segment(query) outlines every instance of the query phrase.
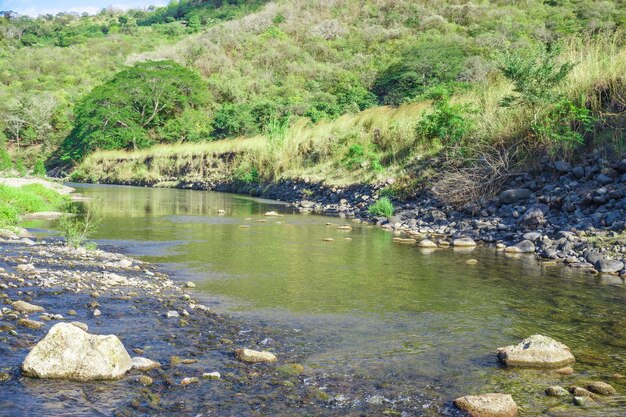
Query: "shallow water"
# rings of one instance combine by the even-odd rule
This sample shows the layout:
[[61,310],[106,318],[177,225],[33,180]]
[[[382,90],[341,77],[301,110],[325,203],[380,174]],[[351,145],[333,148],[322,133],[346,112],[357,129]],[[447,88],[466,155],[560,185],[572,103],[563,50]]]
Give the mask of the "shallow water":
[[[512,393],[526,415],[586,415],[625,416],[624,381],[610,379],[614,373],[626,373],[626,319],[623,315],[626,289],[619,278],[587,275],[583,272],[556,267],[544,267],[532,257],[507,257],[487,247],[465,252],[450,249],[428,250],[392,243],[393,234],[369,226],[354,224],[351,232],[340,231],[326,223],[344,224],[344,219],[298,214],[281,203],[213,192],[126,187],[77,185],[78,191],[96,200],[104,218],[95,239],[101,244],[117,246],[142,259],[163,265],[177,279],[195,281],[198,295],[216,311],[229,312],[256,323],[298,330],[297,353],[307,367],[322,375],[350,375],[370,397],[378,388],[393,386],[398,400],[405,396],[420,397],[426,408],[430,401],[445,403],[460,395],[496,391]],[[548,335],[568,345],[578,359],[575,376],[561,377],[552,372],[504,370],[495,362],[495,349],[537,333]],[[617,388],[621,396],[585,412],[561,400],[544,397],[543,390],[553,384],[569,385],[595,379],[607,380]],[[357,390],[348,386],[335,389],[345,393],[346,402],[357,398]],[[263,217],[264,211],[279,211],[282,217]],[[470,257],[479,260],[475,266],[464,263]],[[46,228],[45,222],[30,224]],[[335,242],[322,241],[330,236]]]

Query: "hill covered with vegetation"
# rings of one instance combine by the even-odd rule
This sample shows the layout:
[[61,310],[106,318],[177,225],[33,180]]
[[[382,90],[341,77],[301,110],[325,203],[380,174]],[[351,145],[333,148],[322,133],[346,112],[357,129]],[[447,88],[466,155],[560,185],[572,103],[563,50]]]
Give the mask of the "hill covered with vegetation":
[[[15,37],[2,39],[12,50],[0,58],[5,62],[0,92],[3,116],[0,122],[14,158],[21,158],[23,144],[43,146],[50,157],[48,166],[83,163],[74,175],[78,179],[157,183],[203,175],[202,160],[229,154],[225,175],[244,182],[303,176],[334,182],[374,181],[394,176],[410,190],[431,174],[423,162],[435,158],[468,168],[479,177],[493,176],[494,188],[502,175],[537,152],[566,156],[578,147],[593,142],[624,150],[624,129],[626,56],[624,45],[626,6],[620,2],[575,0],[511,2],[501,1],[470,2],[317,0],[311,1],[280,0],[269,3],[258,1],[180,1],[163,8],[123,13],[106,11],[96,16],[28,20],[5,19],[2,28],[26,27],[28,22],[59,28],[60,34],[84,28],[84,34],[69,45],[58,41],[65,36],[40,36],[38,41],[17,42]],[[170,71],[166,77],[141,77],[146,67]],[[27,114],[47,103],[37,115]]]

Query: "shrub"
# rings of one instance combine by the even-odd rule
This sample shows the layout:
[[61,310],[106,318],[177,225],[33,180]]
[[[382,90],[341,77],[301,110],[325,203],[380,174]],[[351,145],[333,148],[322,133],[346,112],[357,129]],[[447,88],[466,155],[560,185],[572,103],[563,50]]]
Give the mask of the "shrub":
[[462,143],[463,140],[469,136],[474,127],[473,123],[465,116],[471,110],[466,106],[451,103],[446,93],[436,99],[433,110],[429,113],[425,114],[418,123],[416,129],[416,133],[421,137],[428,140],[439,139],[443,145],[450,146]]
[[425,92],[429,87],[453,82],[463,69],[465,59],[463,50],[459,45],[443,41],[425,41],[402,53],[402,57],[379,74],[372,88],[373,93],[378,97],[380,103],[388,105],[398,105],[404,102],[415,98]]
[[40,176],[45,177],[47,173],[43,160],[40,158],[38,158],[35,163],[32,174],[35,176]]
[[255,123],[249,106],[245,105],[226,103],[219,108],[216,112],[212,124],[214,135],[218,138],[223,138],[248,134],[258,133],[258,128]]
[[532,124],[532,130],[540,141],[546,143],[560,144],[566,147],[573,147],[584,143],[584,135],[593,129],[595,122],[595,118],[591,116],[591,111],[582,105],[579,105],[570,100],[562,99],[549,108],[546,114],[541,117]]
[[238,166],[233,172],[233,178],[237,181],[250,184],[254,183],[258,183],[260,178],[259,172],[257,168],[248,162],[241,162]]
[[382,171],[383,167],[379,158],[374,151],[373,146],[367,147],[359,144],[355,144],[350,146],[341,162],[346,167],[351,170],[369,168],[376,172]]
[[13,164],[11,160],[10,156],[4,145],[0,144],[0,171],[7,171],[13,168]]
[[84,247],[88,249],[94,249],[96,245],[91,242],[86,242],[89,236],[97,230],[100,220],[97,216],[93,205],[89,204],[82,212],[76,208],[72,208],[71,212],[61,217],[58,227],[66,241],[66,244],[75,248]]
[[370,206],[368,210],[369,213],[376,216],[382,216],[389,217],[393,216],[394,212],[394,208],[391,200],[387,197],[383,197],[378,200],[372,204]]

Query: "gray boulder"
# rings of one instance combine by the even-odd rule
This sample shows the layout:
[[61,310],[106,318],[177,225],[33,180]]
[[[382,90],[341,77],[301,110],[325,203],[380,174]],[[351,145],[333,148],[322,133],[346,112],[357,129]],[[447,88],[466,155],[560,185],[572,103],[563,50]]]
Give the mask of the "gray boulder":
[[624,263],[620,261],[605,259],[601,259],[597,261],[594,266],[597,270],[601,272],[608,273],[616,273],[620,271],[624,268]]
[[504,252],[511,253],[531,253],[535,252],[536,248],[534,243],[532,241],[528,240],[523,240],[515,245],[507,247]]
[[518,415],[518,407],[510,394],[490,393],[481,395],[465,396],[455,399],[453,403],[460,410],[465,412],[472,417],[514,417]]
[[113,335],[91,335],[78,327],[68,323],[59,323],[52,327],[44,339],[39,342],[29,353],[22,364],[22,369],[27,376],[42,378],[65,379],[80,381],[105,380],[117,379],[123,376],[132,366],[131,358],[119,339]]
[[518,344],[497,349],[497,356],[498,360],[507,366],[516,367],[543,368],[560,368],[575,362],[575,358],[567,346],[549,337],[541,335],[532,335]]
[[476,246],[476,244],[474,240],[468,237],[459,237],[461,238],[454,239],[452,243],[453,246],[458,247],[472,247]]
[[503,191],[499,196],[500,201],[505,204],[510,204],[518,201],[527,199],[531,197],[532,193],[530,189],[521,188],[519,189],[511,189]]

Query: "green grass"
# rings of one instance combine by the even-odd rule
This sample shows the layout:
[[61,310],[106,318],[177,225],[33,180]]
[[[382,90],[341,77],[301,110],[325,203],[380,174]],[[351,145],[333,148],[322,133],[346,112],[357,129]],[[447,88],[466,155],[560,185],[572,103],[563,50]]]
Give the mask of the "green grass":
[[69,198],[39,184],[32,184],[21,187],[16,187],[0,185],[0,227],[7,227],[16,226],[20,219],[20,215],[36,212],[47,211],[63,210],[69,205]]
[[372,204],[370,206],[368,210],[369,213],[376,216],[380,216],[389,217],[393,216],[394,212],[394,206],[388,197],[383,197],[378,200]]

